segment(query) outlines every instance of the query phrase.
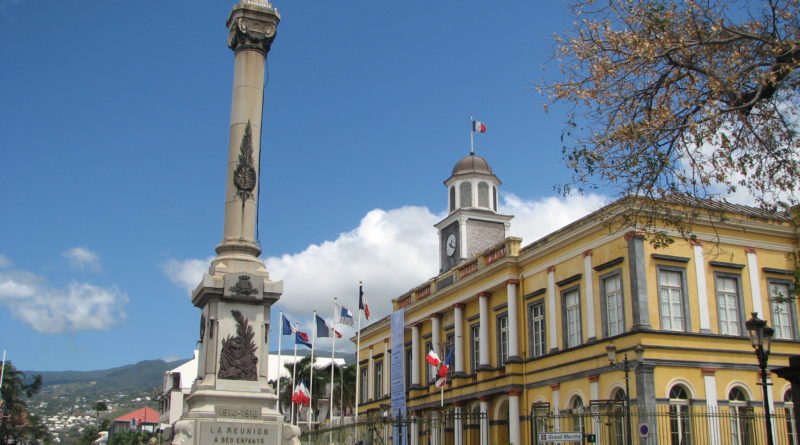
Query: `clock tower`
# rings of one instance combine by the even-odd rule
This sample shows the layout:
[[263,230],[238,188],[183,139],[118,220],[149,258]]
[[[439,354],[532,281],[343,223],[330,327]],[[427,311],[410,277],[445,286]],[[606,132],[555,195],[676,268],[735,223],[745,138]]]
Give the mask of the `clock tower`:
[[504,240],[512,216],[498,214],[498,188],[502,182],[493,174],[491,167],[485,159],[474,154],[470,154],[455,164],[450,177],[444,183],[448,190],[448,216],[434,226],[438,229],[440,244],[440,273],[448,271],[464,259],[468,258]]

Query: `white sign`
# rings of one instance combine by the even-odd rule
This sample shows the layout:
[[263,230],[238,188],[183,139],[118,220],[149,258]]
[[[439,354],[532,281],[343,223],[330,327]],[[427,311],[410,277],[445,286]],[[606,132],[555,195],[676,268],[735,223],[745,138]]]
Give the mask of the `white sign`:
[[538,433],[538,442],[579,442],[583,441],[583,433],[579,432],[561,432],[557,433]]

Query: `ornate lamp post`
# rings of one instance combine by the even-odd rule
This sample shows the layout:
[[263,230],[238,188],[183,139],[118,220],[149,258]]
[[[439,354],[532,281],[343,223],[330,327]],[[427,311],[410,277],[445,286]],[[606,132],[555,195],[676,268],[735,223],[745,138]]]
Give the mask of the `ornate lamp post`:
[[636,361],[629,361],[626,352],[621,363],[616,361],[616,346],[612,343],[606,347],[608,358],[611,365],[624,372],[625,378],[625,403],[626,425],[627,431],[625,437],[626,445],[631,445],[631,433],[632,429],[630,407],[629,372],[634,371],[639,368],[643,362],[645,348],[639,343],[634,349],[636,356]]
[[766,370],[771,343],[771,339],[774,333],[774,329],[768,326],[766,321],[762,320],[757,317],[757,312],[751,312],[752,317],[745,322],[754,351],[758,359],[759,366],[761,373],[761,383],[763,394],[763,399],[765,414],[765,422],[768,445],[774,445],[771,421],[771,415],[769,411],[769,393],[767,379],[767,370]]

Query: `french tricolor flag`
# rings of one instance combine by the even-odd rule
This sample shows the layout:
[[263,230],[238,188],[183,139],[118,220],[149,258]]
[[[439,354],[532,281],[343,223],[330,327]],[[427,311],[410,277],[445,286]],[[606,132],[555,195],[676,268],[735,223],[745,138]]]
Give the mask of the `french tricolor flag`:
[[484,123],[477,121],[472,121],[472,130],[473,132],[484,133],[486,132],[486,126]]
[[434,351],[432,348],[426,357],[426,361],[432,366],[438,366],[441,362],[440,358],[438,356]]

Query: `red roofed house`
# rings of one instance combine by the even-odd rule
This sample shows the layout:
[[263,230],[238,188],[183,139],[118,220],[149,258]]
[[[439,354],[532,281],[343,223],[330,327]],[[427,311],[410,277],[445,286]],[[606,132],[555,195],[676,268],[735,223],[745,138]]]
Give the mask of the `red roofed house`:
[[115,432],[129,430],[139,430],[151,432],[155,432],[159,423],[159,412],[149,407],[144,407],[118,417],[114,419],[109,427],[109,435],[113,435]]

